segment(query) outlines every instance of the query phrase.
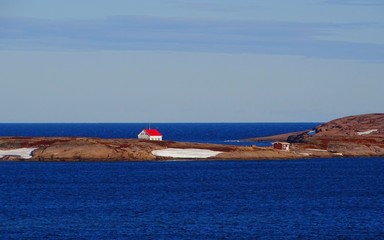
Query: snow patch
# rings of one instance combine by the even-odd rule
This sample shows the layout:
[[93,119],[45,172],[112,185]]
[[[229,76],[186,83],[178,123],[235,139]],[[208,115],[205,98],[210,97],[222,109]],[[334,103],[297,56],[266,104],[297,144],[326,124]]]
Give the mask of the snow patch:
[[203,149],[184,149],[172,148],[169,148],[161,150],[156,150],[152,151],[152,154],[156,156],[162,157],[183,158],[204,158],[213,157],[223,152],[218,151],[215,151]]
[[357,135],[365,135],[370,134],[374,132],[377,132],[379,130],[377,129],[372,129],[370,130],[369,130],[361,132],[357,132]]
[[19,156],[24,159],[30,159],[32,156],[32,151],[33,151],[38,148],[21,148],[17,149],[12,149],[4,150],[0,150],[0,158],[11,155],[15,156]]
[[312,151],[322,152],[326,152],[329,150],[319,149],[308,148],[308,149],[305,150]]

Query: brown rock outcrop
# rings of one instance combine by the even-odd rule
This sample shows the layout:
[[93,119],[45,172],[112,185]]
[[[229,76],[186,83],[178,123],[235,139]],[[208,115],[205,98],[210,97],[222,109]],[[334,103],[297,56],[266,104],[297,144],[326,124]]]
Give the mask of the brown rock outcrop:
[[[37,149],[32,152],[32,158],[27,161],[147,161],[172,159],[168,157],[159,157],[152,154],[152,151],[167,148],[175,148],[186,149],[190,148],[199,149],[206,149],[223,152],[212,159],[275,159],[296,158],[301,157],[291,153],[278,151],[271,148],[262,148],[254,146],[234,146],[215,144],[194,143],[165,141],[149,141],[130,139],[109,139],[87,138],[45,138],[11,137],[0,137],[0,149],[12,149],[25,147]],[[24,160],[7,157],[2,160]]]
[[302,143],[301,147],[308,147],[324,149],[328,150],[330,152],[338,152],[348,156],[384,156],[384,113],[375,113],[373,114],[368,114],[352,116],[336,119],[321,125],[313,129],[300,134],[291,135],[287,140],[292,143]]
[[151,153],[152,150],[157,149],[161,149],[162,147],[150,142],[125,139],[105,139],[83,138],[76,138],[65,142],[60,141],[46,146],[40,147],[34,151],[32,159],[37,160],[55,160],[68,161],[101,160],[105,161],[124,160],[153,160],[156,158]]
[[145,141],[141,141],[132,139],[109,139],[87,138],[49,137],[51,138],[37,137],[0,137],[0,149],[33,148],[38,148],[32,152],[32,157],[29,161],[70,161],[101,160],[105,161],[124,160],[153,160],[156,158],[151,153],[152,150],[165,148],[161,143],[157,143]]
[[315,128],[316,136],[378,136],[384,136],[384,113],[376,113],[374,114],[368,114],[351,116],[337,119],[331,121],[321,125]]

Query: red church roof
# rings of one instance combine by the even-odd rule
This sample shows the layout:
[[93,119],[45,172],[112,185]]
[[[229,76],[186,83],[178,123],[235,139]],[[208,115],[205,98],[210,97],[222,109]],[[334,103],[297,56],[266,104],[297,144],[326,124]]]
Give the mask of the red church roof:
[[150,136],[162,136],[162,135],[158,130],[154,129],[145,129],[145,132]]

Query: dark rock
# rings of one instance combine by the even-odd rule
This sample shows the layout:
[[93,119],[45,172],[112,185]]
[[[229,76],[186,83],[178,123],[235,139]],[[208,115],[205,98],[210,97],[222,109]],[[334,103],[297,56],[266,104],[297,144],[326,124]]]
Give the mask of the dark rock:
[[17,155],[6,155],[1,158],[0,159],[6,161],[17,161],[22,160],[21,156]]

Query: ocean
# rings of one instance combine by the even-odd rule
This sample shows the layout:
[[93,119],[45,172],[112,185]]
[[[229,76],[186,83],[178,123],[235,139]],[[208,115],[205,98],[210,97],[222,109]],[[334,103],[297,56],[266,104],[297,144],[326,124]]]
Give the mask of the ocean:
[[62,136],[75,137],[119,138],[136,138],[142,129],[150,127],[158,129],[163,135],[163,140],[194,142],[229,144],[242,145],[261,144],[241,141],[247,138],[267,136],[311,129],[321,123],[160,123],[150,124],[136,123],[92,123],[52,123],[48,124],[44,123],[30,124],[8,124],[4,123],[0,125],[0,136],[31,136],[36,137],[40,136],[47,137],[58,137]]
[[[338,158],[287,160],[241,161],[175,161],[141,162],[0,162],[0,239],[382,239],[384,235],[384,184],[384,158]],[[226,142],[251,137],[303,130],[315,123],[295,124],[256,123],[224,124],[157,124],[152,126],[160,129],[166,137],[173,140]],[[133,124],[0,124],[1,135],[33,136],[53,136],[134,137],[145,125]]]

